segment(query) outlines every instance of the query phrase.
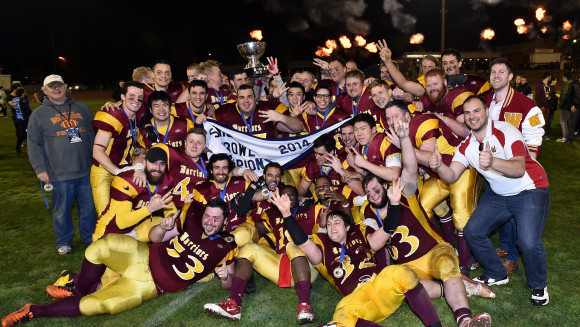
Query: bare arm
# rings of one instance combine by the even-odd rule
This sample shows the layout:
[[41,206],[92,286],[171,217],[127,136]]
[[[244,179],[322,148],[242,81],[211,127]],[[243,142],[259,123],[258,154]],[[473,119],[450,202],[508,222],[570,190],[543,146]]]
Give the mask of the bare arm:
[[425,92],[425,90],[421,84],[411,81],[407,80],[392,61],[392,51],[388,47],[386,41],[383,39],[381,43],[380,39],[377,43],[377,46],[380,52],[380,59],[384,62],[389,74],[397,86],[414,96],[418,97],[422,96]]
[[149,232],[149,240],[154,243],[159,243],[170,239],[178,235],[177,228],[175,224],[176,219],[179,215],[179,211],[162,219],[159,225],[154,226]]
[[96,135],[94,140],[93,153],[93,158],[105,169],[111,174],[116,175],[116,171],[118,168],[111,160],[109,156],[105,152],[108,146],[111,139],[111,135],[103,131],[99,130]]
[[503,159],[499,158],[493,156],[491,152],[489,142],[487,142],[484,151],[481,151],[479,157],[479,164],[481,168],[486,169],[491,169],[496,171],[508,177],[513,178],[518,178],[522,177],[525,173],[525,157],[521,156],[513,157],[508,160]]

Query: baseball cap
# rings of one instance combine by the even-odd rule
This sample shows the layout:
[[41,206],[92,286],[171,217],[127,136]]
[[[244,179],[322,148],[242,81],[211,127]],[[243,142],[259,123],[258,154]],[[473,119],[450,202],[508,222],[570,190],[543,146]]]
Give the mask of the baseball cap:
[[59,75],[52,74],[52,75],[47,76],[44,80],[43,86],[49,86],[49,87],[56,83],[63,84],[65,84],[61,76]]
[[147,151],[145,158],[148,162],[154,163],[160,160],[164,162],[166,165],[167,161],[167,153],[161,148],[157,147],[153,147]]

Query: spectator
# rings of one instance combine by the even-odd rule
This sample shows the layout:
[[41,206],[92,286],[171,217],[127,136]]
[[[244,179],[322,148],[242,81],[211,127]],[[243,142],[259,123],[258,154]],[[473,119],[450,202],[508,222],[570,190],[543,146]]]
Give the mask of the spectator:
[[561,110],[560,115],[560,123],[562,130],[562,138],[556,140],[556,142],[562,143],[566,141],[566,139],[571,110],[571,105],[568,100],[567,95],[569,87],[572,82],[571,75],[570,73],[564,73],[562,77],[563,86],[560,95],[558,106],[557,108]]
[[92,233],[95,226],[94,205],[89,177],[92,160],[92,147],[94,140],[94,134],[92,125],[93,115],[85,104],[74,100],[66,94],[67,86],[60,75],[50,75],[45,78],[43,85],[43,91],[46,95],[42,104],[31,114],[28,126],[28,155],[32,166],[39,180],[45,183],[52,183],[53,187],[52,194],[54,227],[57,238],[55,245],[59,254],[67,254],[72,252],[72,240],[74,233],[71,214],[72,202],[76,201],[79,219],[79,227],[82,240],[87,244],[92,243]]

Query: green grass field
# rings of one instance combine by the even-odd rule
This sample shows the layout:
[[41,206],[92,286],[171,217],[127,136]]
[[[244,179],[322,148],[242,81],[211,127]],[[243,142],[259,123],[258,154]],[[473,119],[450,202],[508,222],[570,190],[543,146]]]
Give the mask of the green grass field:
[[[52,225],[52,211],[46,210],[39,184],[25,154],[14,154],[15,135],[12,120],[0,117],[0,202],[3,208],[0,212],[0,316],[5,316],[27,302],[43,304],[52,301],[44,291],[45,286],[51,284],[63,269],[79,271],[85,247],[76,234],[73,244],[73,254],[64,256],[58,255],[53,245],[55,237]],[[555,142],[560,133],[557,113],[552,126],[556,136],[545,142],[540,155],[540,161],[547,171],[551,187],[551,202],[550,213],[544,234],[544,242],[548,256],[548,276],[550,303],[547,307],[533,307],[529,302],[530,293],[522,266],[510,279],[509,284],[495,287],[497,299],[470,298],[473,314],[484,311],[492,314],[494,326],[575,326],[573,312],[580,312],[580,261],[577,254],[580,250],[577,240],[580,232],[579,220],[580,204],[573,199],[580,188],[580,183],[575,178],[580,157],[579,142],[566,148]],[[228,297],[229,292],[221,288],[218,281],[194,285],[177,294],[168,294],[147,302],[135,309],[112,316],[45,319],[35,319],[27,325],[36,326],[297,326],[294,312],[298,299],[293,289],[281,289],[256,274],[258,292],[244,297],[242,320],[237,323],[213,319],[205,315],[202,308],[204,303],[221,301]],[[316,317],[316,326],[331,320],[334,307],[340,299],[339,293],[320,277],[313,285],[311,298]],[[381,323],[385,326],[421,326],[421,322],[404,303],[395,314]],[[433,301],[444,326],[456,326],[453,315],[443,298]],[[104,101],[84,101],[95,111]],[[473,276],[482,273],[480,268]],[[497,245],[497,234],[493,238]]]

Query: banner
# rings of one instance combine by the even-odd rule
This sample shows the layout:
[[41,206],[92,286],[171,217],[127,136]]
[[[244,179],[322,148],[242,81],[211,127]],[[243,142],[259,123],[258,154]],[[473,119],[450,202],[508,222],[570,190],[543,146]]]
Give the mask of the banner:
[[342,125],[346,120],[329,126],[307,135],[285,138],[263,139],[237,131],[223,124],[212,119],[208,119],[203,125],[207,133],[207,148],[213,153],[228,153],[232,158],[236,166],[247,168],[254,171],[261,176],[263,172],[263,168],[271,161],[275,161],[285,168],[288,168],[301,160],[311,152],[314,140],[323,134],[332,133]]

